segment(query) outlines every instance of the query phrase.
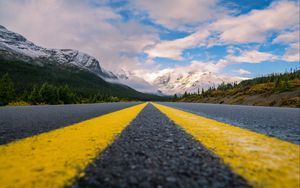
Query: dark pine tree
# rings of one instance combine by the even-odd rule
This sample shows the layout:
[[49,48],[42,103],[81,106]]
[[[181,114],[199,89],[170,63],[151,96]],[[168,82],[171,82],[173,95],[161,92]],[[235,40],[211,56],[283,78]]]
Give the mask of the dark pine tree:
[[0,105],[6,105],[10,102],[14,101],[15,99],[15,91],[13,82],[10,77],[9,74],[4,74],[6,75],[3,75],[0,81]]
[[59,104],[59,99],[57,89],[56,87],[47,83],[44,83],[40,89],[39,92],[39,94],[41,98],[41,102],[47,104]]
[[34,85],[32,90],[29,96],[29,101],[33,104],[39,104],[41,102],[41,98],[39,93],[39,89],[37,85]]

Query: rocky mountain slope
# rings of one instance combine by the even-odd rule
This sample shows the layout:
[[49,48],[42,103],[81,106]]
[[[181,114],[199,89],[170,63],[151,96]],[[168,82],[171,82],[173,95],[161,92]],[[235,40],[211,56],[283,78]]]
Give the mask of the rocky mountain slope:
[[95,58],[89,55],[79,51],[70,49],[49,49],[38,46],[31,42],[21,35],[8,30],[4,27],[0,25],[0,58],[7,60],[19,60],[28,62],[40,65],[47,64],[58,64],[64,66],[70,66],[77,67],[81,69],[87,70],[103,78],[114,79],[118,78],[111,72],[109,72],[101,68],[99,61]]
[[[158,100],[162,98],[160,96],[143,93],[138,91],[118,82],[118,76],[117,76],[111,72],[104,70],[97,59],[89,55],[76,50],[68,49],[49,49],[38,46],[31,42],[21,35],[10,31],[0,25],[0,77],[8,73],[15,85],[15,90],[18,95],[16,100],[24,100],[28,97],[28,93],[35,87],[43,85],[45,83],[51,84],[54,86],[61,86],[68,85],[74,93],[82,98],[81,102],[85,102],[92,101],[90,97],[96,97],[98,96],[105,97],[109,96],[118,97],[124,100]],[[114,83],[106,81],[108,80],[115,80]]]

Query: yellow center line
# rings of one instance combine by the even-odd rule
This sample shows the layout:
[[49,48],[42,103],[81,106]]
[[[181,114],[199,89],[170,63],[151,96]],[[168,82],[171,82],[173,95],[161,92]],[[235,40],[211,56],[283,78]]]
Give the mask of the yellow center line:
[[182,127],[185,131],[193,136],[197,140],[224,160],[225,163],[230,166],[232,170],[244,177],[252,186],[257,187],[283,188],[285,187],[294,188],[300,188],[300,146],[281,140],[247,130],[190,113],[180,110],[157,104],[153,105],[165,114],[178,125]]
[[139,113],[148,103],[138,105],[117,111],[69,126],[38,135],[0,146],[0,188],[11,187],[36,187],[40,188],[47,187],[62,187],[71,185],[75,178],[83,175],[85,167],[95,159],[97,155],[107,147],[114,139]]

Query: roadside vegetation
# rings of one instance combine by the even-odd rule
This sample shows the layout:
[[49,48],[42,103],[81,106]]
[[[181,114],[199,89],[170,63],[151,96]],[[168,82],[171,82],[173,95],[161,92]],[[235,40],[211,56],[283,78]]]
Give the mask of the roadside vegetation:
[[292,70],[288,72],[277,74],[272,74],[248,80],[245,80],[239,83],[223,83],[216,87],[211,87],[206,90],[199,91],[196,93],[189,93],[185,92],[181,97],[177,97],[175,94],[171,101],[192,102],[215,103],[238,104],[252,105],[271,106],[281,106],[300,107],[300,70]]
[[0,59],[0,105],[25,105],[48,104],[67,104],[90,103],[109,102],[132,101],[155,100],[165,100],[166,98],[155,95],[142,93],[135,90],[124,85],[110,83],[95,75],[87,71],[81,70],[77,68],[71,67],[56,66],[51,64],[36,65],[21,61],[11,61]]
[[0,106],[6,105],[15,106],[35,105],[42,104],[65,104],[88,103],[111,102],[129,101],[128,99],[120,98],[113,96],[102,95],[101,93],[96,94],[91,96],[87,98],[80,95],[70,89],[68,85],[60,86],[53,85],[46,82],[40,85],[34,85],[32,89],[28,91],[25,91],[20,93],[15,91],[14,84],[8,73],[2,76],[0,83]]

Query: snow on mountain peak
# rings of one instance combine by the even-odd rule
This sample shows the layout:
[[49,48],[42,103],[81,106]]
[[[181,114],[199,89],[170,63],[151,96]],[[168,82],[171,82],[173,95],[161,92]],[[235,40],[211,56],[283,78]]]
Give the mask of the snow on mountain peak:
[[41,64],[45,63],[58,64],[68,66],[74,66],[83,69],[87,70],[103,78],[108,79],[116,79],[117,77],[111,72],[106,71],[102,69],[97,59],[85,53],[81,52],[77,50],[67,49],[49,49],[38,46],[31,42],[21,35],[8,30],[4,27],[0,25],[0,57],[7,59],[14,59],[26,61],[33,63]]
[[219,84],[223,82],[231,82],[239,80],[243,78],[235,77],[228,77],[209,72],[214,70],[203,69],[203,65],[192,64],[191,67],[180,69],[179,68],[158,70],[157,72],[151,71],[123,70],[124,69],[119,70],[115,73],[102,69],[97,59],[87,54],[77,50],[67,49],[49,49],[38,46],[31,42],[21,35],[8,30],[4,27],[0,25],[0,58],[23,60],[31,63],[42,64],[46,63],[57,64],[67,66],[74,66],[91,72],[111,82],[115,82],[127,85],[139,91],[151,93],[161,94],[161,92],[166,94],[183,93],[184,91],[191,92],[195,92],[200,88],[207,88],[215,84]]

